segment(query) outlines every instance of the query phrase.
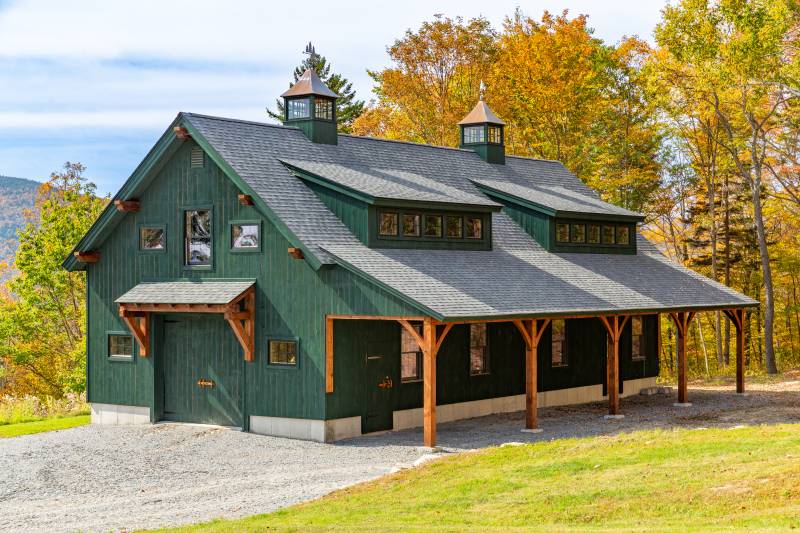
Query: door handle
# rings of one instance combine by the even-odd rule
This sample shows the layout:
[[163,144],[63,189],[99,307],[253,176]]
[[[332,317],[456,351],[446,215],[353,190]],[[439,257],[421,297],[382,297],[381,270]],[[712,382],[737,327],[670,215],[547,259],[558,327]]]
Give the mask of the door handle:
[[207,388],[212,388],[215,386],[215,382],[213,380],[201,379],[197,381],[197,385],[202,388],[209,387]]

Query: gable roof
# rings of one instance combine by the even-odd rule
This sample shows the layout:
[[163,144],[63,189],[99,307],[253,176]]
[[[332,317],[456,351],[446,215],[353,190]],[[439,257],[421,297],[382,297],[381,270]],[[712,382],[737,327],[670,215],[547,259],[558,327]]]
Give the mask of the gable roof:
[[140,304],[197,304],[222,305],[230,303],[255,284],[255,280],[227,280],[207,279],[205,280],[156,282],[147,282],[138,284],[116,299],[115,303]]
[[[488,164],[472,151],[340,134],[337,145],[312,143],[296,128],[185,113],[180,113],[172,125],[182,125],[245,194],[252,195],[257,207],[271,220],[293,246],[300,247],[312,268],[339,264],[437,318],[528,316],[539,314],[611,313],[622,310],[706,309],[751,306],[758,303],[664,258],[650,243],[640,237],[637,255],[591,254],[554,254],[545,250],[503,212],[492,212],[492,251],[371,249],[358,240],[297,175],[302,172],[370,197],[469,202],[496,211],[498,205],[479,191],[489,189],[560,212],[581,211],[628,217],[642,216],[606,203],[558,162],[508,156],[505,165]],[[175,137],[168,131],[115,198],[131,197],[158,168],[158,158],[168,155]],[[77,249],[98,245],[122,215],[113,210],[104,213]]]

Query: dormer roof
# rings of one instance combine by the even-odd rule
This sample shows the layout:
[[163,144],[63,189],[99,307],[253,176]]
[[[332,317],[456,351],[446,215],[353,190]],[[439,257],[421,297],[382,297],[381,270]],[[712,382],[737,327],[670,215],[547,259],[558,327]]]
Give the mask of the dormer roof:
[[504,126],[505,122],[498,118],[484,101],[480,100],[468,115],[457,124],[460,125],[483,124],[485,123]]
[[340,96],[329,89],[319,77],[314,69],[309,68],[303,74],[296,83],[281,95],[281,97],[294,97],[310,95],[322,96],[332,98],[337,98]]

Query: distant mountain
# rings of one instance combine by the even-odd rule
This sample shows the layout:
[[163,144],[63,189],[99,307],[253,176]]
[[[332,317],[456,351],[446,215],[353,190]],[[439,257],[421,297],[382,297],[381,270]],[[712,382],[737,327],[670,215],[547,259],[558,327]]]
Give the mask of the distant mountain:
[[31,180],[11,177],[0,175],[0,262],[12,263],[18,244],[17,230],[25,225],[24,210],[33,208],[37,189],[41,184]]

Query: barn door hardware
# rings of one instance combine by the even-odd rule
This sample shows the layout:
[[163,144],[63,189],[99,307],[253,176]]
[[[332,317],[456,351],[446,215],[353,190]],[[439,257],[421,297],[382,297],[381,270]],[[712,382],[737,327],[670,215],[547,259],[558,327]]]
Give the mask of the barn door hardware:
[[202,388],[209,387],[207,388],[212,388],[215,386],[215,382],[213,380],[201,379],[197,381],[197,385]]
[[378,388],[385,390],[385,389],[389,389],[393,387],[393,383],[392,379],[388,376],[385,377],[385,378],[378,383]]

